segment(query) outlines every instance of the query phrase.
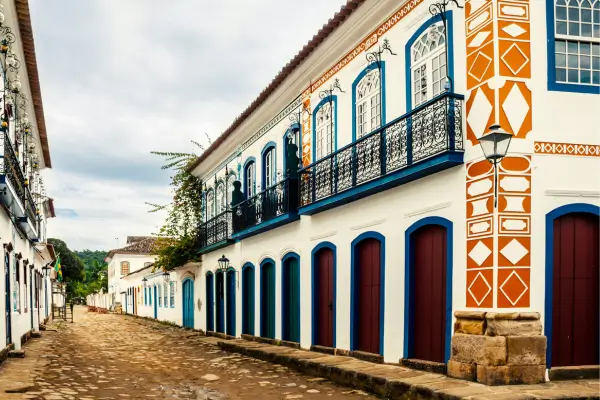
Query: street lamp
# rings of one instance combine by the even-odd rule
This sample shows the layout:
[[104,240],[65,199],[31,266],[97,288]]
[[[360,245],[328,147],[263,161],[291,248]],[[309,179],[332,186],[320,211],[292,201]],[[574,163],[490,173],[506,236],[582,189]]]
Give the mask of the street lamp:
[[165,270],[162,275],[163,277],[163,279],[165,283],[169,283],[170,281],[170,274],[169,272]]
[[218,259],[218,265],[217,272],[224,272],[228,269],[229,265],[229,259],[224,256],[226,255],[222,255],[222,257]]
[[142,280],[143,284],[143,287],[146,288],[148,287],[148,280],[145,276]]
[[43,267],[42,268],[43,272],[45,277],[48,278],[50,269],[49,264],[47,264]]
[[478,140],[486,159],[494,165],[494,208],[497,208],[497,182],[498,178],[497,169],[497,165],[506,155],[513,135],[508,133],[501,128],[500,125],[495,124],[489,127],[489,131],[479,138]]

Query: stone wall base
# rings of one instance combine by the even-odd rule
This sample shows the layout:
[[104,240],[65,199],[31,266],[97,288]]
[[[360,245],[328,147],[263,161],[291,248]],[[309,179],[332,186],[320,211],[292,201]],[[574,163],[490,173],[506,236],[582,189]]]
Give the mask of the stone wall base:
[[506,385],[543,383],[545,379],[546,361],[546,337],[542,335],[542,327],[539,313],[509,313],[458,311],[454,314],[457,320],[454,326],[454,333],[451,343],[451,355],[447,372],[451,377],[473,381],[488,385]]

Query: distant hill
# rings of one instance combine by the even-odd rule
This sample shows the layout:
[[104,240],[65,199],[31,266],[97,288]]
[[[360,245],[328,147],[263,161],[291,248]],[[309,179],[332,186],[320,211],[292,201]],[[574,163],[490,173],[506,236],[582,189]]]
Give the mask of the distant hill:
[[104,260],[108,253],[107,251],[94,251],[86,249],[81,251],[73,251],[84,263],[86,269],[90,269],[92,267],[94,260],[98,261],[102,265],[104,264]]

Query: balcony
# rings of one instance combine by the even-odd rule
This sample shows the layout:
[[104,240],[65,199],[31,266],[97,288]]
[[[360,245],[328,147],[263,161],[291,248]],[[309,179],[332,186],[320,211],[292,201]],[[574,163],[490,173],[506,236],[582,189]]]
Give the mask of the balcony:
[[308,166],[300,170],[300,203],[299,214],[311,215],[423,177],[463,163],[462,101],[464,96],[448,93],[444,93],[369,134]]
[[242,239],[274,228],[289,223],[298,219],[297,211],[298,201],[298,180],[294,178],[287,178],[268,188],[264,191],[240,203],[233,207],[233,239]]
[[221,213],[206,222],[201,224],[199,228],[199,241],[200,253],[207,253],[211,251],[219,249],[232,243],[234,241],[231,239],[232,231],[232,210],[228,210]]
[[38,221],[35,203],[28,187],[25,183],[25,177],[19,164],[19,160],[7,135],[2,133],[2,153],[0,168],[0,201],[10,212],[15,217],[15,221],[30,240],[35,240],[38,238]]

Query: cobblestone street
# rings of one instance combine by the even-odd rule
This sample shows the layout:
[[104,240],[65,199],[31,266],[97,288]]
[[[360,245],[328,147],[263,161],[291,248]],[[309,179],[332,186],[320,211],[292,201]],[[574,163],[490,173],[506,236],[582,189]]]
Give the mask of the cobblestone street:
[[[49,325],[49,331],[43,332],[42,339],[34,339],[25,345],[26,359],[8,359],[0,368],[0,399],[119,399],[123,398],[142,399],[152,398],[161,399],[303,399],[370,398],[366,394],[297,373],[284,367],[223,351],[214,344],[215,340],[198,335],[190,331],[124,316],[90,313],[83,307],[76,307],[74,324],[60,322]],[[9,390],[22,393],[5,393]]]

